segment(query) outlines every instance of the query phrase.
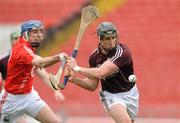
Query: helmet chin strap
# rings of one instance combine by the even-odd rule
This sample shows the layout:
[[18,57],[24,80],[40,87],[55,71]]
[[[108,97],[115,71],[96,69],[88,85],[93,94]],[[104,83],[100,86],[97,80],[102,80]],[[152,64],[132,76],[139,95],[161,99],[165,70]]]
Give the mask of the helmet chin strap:
[[42,39],[40,42],[30,42],[31,47],[36,48],[40,47],[42,43]]
[[104,48],[102,44],[100,43],[99,42],[98,48],[102,54],[107,55],[107,54],[116,50],[116,46],[110,49],[108,49]]
[[106,52],[110,52],[113,48],[109,49],[107,49],[102,46],[103,48]]
[[42,38],[41,40],[40,38],[41,41],[39,42],[30,42],[29,39],[29,35],[27,30],[26,32],[24,32],[23,36],[22,36],[25,41],[29,41],[29,42],[31,46],[31,47],[36,48],[40,47],[42,43]]
[[29,40],[28,33],[27,31],[23,33],[22,38],[26,41],[28,41]]

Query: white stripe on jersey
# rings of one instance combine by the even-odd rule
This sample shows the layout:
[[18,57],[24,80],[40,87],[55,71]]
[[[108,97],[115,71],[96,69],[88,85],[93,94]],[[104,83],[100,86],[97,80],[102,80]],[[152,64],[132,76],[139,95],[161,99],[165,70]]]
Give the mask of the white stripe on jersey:
[[112,61],[110,62],[114,62],[117,58],[121,57],[121,56],[123,52],[122,46],[121,48],[119,45],[116,47],[116,52],[114,56],[108,60]]
[[99,51],[98,50],[98,48],[97,48],[92,52],[91,52],[90,56],[95,52]]
[[35,55],[33,51],[29,48],[27,46],[23,45],[23,46],[28,53],[33,57],[35,57]]

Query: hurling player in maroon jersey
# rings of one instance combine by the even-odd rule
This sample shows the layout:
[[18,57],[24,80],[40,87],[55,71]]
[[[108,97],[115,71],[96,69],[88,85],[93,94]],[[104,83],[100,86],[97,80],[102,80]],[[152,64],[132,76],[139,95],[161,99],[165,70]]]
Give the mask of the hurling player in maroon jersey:
[[[92,91],[96,90],[98,86],[99,80],[101,83],[101,89],[99,93],[102,103],[106,110],[116,123],[133,123],[137,115],[138,109],[139,97],[139,93],[135,81],[129,81],[129,76],[134,75],[133,60],[129,48],[123,43],[118,41],[118,32],[116,28],[113,23],[109,22],[103,22],[97,26],[97,35],[99,42],[98,47],[91,54],[89,58],[89,64],[90,68],[80,67],[77,63],[75,59],[71,58],[68,61],[67,67],[65,71],[65,76],[69,76],[69,81],[85,89]],[[85,76],[87,78],[82,78],[78,77],[73,73],[77,72]]]

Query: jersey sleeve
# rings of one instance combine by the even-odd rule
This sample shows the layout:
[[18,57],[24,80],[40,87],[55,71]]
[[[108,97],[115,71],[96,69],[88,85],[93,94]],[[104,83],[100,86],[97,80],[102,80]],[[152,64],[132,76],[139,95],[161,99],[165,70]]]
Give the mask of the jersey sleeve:
[[129,51],[125,50],[123,50],[119,55],[113,56],[115,57],[110,59],[117,67],[118,65],[118,69],[119,68],[127,64],[132,62],[132,57]]
[[93,66],[93,61],[91,55],[89,58],[89,68],[92,68]]
[[96,67],[95,63],[93,62],[95,62],[94,58],[94,54],[91,54],[89,58],[89,68],[91,68]]
[[16,58],[18,60],[16,60],[18,64],[32,64],[32,60],[34,59],[35,55],[32,50],[26,47],[22,47],[20,51],[17,53],[15,54],[17,55]]
[[2,61],[0,59],[0,71],[2,74],[3,68],[4,67]]
[[6,76],[6,68],[2,61],[0,59],[0,72],[3,80],[5,80]]

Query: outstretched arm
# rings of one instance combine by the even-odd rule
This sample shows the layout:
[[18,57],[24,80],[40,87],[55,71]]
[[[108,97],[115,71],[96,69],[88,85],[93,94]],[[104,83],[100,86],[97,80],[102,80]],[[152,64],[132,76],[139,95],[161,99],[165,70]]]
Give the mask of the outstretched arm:
[[94,78],[90,78],[88,77],[83,79],[76,76],[74,71],[73,71],[70,69],[66,67],[64,71],[64,75],[67,76],[69,76],[68,80],[73,83],[87,90],[93,91],[97,89],[99,81],[98,79]]
[[96,68],[91,68],[79,67],[77,64],[75,59],[71,58],[72,59],[68,60],[68,64],[67,64],[69,68],[75,71],[75,72],[79,72],[79,73],[84,75],[90,78],[104,79],[107,76],[117,72],[118,71],[118,67],[115,64],[108,60],[103,63],[100,67]]
[[32,65],[37,67],[44,68],[52,65],[60,61],[62,61],[63,57],[66,56],[67,58],[67,54],[65,53],[61,53],[53,56],[43,58],[39,56],[36,55],[33,60],[32,63]]

